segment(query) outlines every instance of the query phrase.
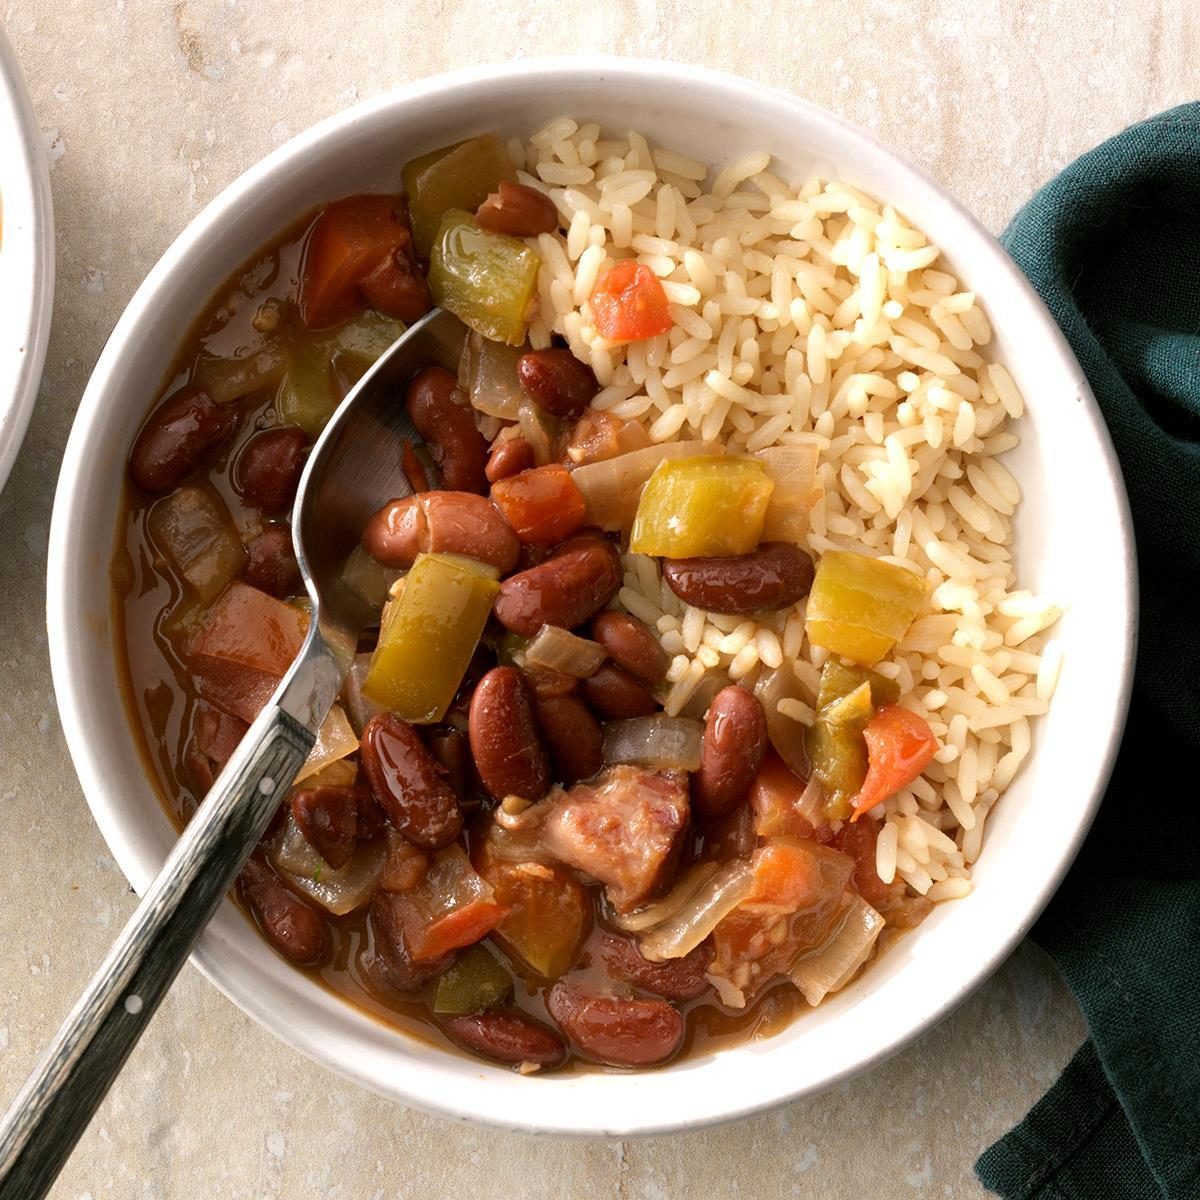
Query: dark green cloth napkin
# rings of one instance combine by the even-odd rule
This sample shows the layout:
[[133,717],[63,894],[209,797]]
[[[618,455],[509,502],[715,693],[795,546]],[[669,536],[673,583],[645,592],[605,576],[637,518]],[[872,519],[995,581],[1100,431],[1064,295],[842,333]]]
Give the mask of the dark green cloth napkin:
[[[1200,1197],[1200,557],[1200,104],[1188,104],[1132,127],[1082,157],[1042,190],[1018,213],[1001,240],[1056,317],[1089,378],[1110,429],[1127,483],[1136,533],[1140,576],[1140,637],[1131,712],[1114,775],[1082,854],[1031,936],[1053,956],[1083,1010],[1090,1036],[1053,1087],[1018,1127],[980,1156],[975,1168],[984,1185],[1010,1200],[1179,1200]],[[1106,530],[1081,530],[1100,554],[1106,553]]]

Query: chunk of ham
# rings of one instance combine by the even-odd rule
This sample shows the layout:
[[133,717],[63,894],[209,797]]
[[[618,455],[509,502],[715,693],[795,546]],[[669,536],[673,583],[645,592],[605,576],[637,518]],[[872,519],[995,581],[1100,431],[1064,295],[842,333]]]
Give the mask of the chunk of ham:
[[632,910],[672,883],[689,822],[689,802],[686,777],[676,773],[659,773],[629,766],[617,766],[606,771],[591,783],[576,785],[554,802],[542,826],[541,843],[556,858],[604,884],[609,901],[619,913]]

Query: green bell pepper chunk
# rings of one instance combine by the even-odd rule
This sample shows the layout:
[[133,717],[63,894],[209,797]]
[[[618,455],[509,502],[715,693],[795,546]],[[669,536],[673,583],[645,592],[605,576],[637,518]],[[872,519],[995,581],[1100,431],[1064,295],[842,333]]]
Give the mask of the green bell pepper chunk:
[[405,577],[403,589],[384,611],[380,636],[363,685],[364,695],[409,722],[426,723],[440,721],[457,691],[486,624],[499,586],[492,568],[455,555],[421,554]]
[[443,215],[451,208],[474,212],[490,193],[496,191],[501,181],[516,182],[516,172],[504,144],[494,134],[488,134],[435,150],[408,162],[402,173],[415,245],[422,257],[428,257]]
[[337,329],[294,340],[288,368],[276,394],[275,406],[280,423],[298,425],[313,437],[319,434],[345,395],[375,361],[405,330],[402,322],[369,310]]
[[465,951],[457,960],[438,980],[433,1005],[434,1013],[446,1015],[468,1015],[504,1003],[511,997],[513,990],[513,978],[499,961],[482,945],[476,944]]
[[518,347],[526,338],[528,312],[533,302],[540,263],[539,255],[518,238],[479,229],[469,212],[451,208],[443,217],[432,246],[428,281],[435,303],[458,316],[465,324],[487,338]]

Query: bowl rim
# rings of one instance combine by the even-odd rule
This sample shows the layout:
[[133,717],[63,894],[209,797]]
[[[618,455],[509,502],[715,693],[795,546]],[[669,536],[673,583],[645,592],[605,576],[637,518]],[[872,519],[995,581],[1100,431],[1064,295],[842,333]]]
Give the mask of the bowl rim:
[[15,289],[4,298],[6,320],[0,334],[0,353],[3,357],[20,356],[15,369],[0,368],[5,394],[0,394],[0,493],[4,487],[23,442],[38,393],[49,338],[55,286],[55,252],[53,208],[47,158],[40,129],[16,52],[0,27],[0,118],[6,126],[2,139],[10,151],[3,173],[3,233],[0,239],[0,263],[6,254],[16,256],[18,271],[30,273],[29,289]]
[[328,117],[281,145],[238,176],[192,219],[153,266],[129,302],[101,354],[79,405],[62,463],[49,536],[47,618],[52,677],[64,735],[92,815],[119,866],[140,893],[157,868],[133,844],[115,810],[107,803],[105,778],[90,736],[87,697],[74,668],[80,640],[70,632],[81,602],[67,591],[68,568],[74,556],[87,550],[77,528],[80,507],[87,495],[87,448],[96,429],[103,424],[109,374],[178,267],[218,227],[237,216],[239,205],[280,171],[362,121],[416,101],[428,101],[480,85],[498,84],[534,71],[547,85],[582,77],[606,84],[652,75],[666,85],[687,83],[786,107],[856,145],[935,200],[960,223],[955,242],[970,242],[972,257],[985,257],[1037,314],[1064,373],[1073,380],[1082,411],[1099,446],[1117,510],[1125,628],[1118,655],[1114,721],[1095,760],[1092,789],[1074,832],[1030,903],[973,977],[906,1022],[890,1042],[801,1085],[775,1076],[744,1096],[725,1095],[693,1112],[658,1120],[639,1120],[608,1111],[603,1120],[579,1120],[565,1104],[549,1118],[530,1120],[514,1105],[472,1106],[451,1083],[431,1098],[417,1087],[426,1074],[413,1070],[414,1080],[383,1078],[364,1064],[365,1055],[337,1058],[314,1029],[270,1019],[275,1015],[244,981],[235,955],[226,955],[202,938],[189,961],[229,999],[294,1050],[380,1096],[440,1115],[526,1133],[612,1137],[646,1136],[723,1124],[829,1088],[887,1060],[947,1016],[993,974],[1025,934],[1059,886],[1093,820],[1114,762],[1128,709],[1136,637],[1137,579],[1132,527],[1127,498],[1112,442],[1081,367],[1041,299],[992,235],[941,186],[856,124],[783,90],[712,69],[649,59],[589,55],[523,59],[510,63],[468,67],[399,86]]

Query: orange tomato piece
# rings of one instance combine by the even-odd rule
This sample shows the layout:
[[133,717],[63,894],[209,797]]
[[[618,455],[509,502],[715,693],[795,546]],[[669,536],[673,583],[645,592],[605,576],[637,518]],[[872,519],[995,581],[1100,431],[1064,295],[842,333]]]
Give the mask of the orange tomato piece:
[[938,748],[938,743],[927,722],[916,714],[898,705],[889,705],[878,710],[863,730],[868,752],[868,770],[861,789],[854,799],[852,821],[901,789],[918,777],[933,758]]
[[552,544],[562,541],[582,526],[587,511],[584,497],[566,469],[557,463],[526,470],[492,485],[491,500],[508,521],[522,543]]
[[304,249],[299,300],[301,319],[307,328],[321,328],[348,319],[361,309],[363,302],[360,284],[398,250],[410,253],[411,232],[399,214],[403,211],[399,197],[384,195],[360,195],[339,200],[327,206],[314,223]]
[[409,943],[413,959],[419,961],[435,958],[449,951],[473,944],[488,934],[502,921],[508,910],[505,906],[493,900],[476,900],[456,909],[429,925],[414,931]]
[[807,784],[789,769],[774,750],[768,750],[761,767],[750,788],[749,803],[753,816],[755,833],[760,837],[770,838],[781,836],[812,837],[814,830],[812,823],[797,810]]
[[649,338],[668,331],[672,325],[667,296],[659,280],[649,268],[630,259],[618,263],[597,281],[591,296],[591,305],[595,327],[602,336],[612,342],[627,342]]

